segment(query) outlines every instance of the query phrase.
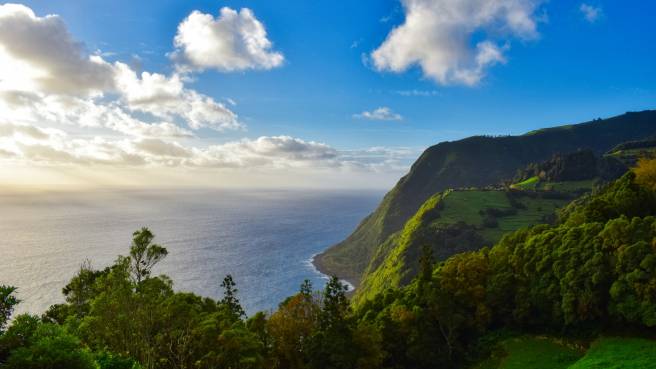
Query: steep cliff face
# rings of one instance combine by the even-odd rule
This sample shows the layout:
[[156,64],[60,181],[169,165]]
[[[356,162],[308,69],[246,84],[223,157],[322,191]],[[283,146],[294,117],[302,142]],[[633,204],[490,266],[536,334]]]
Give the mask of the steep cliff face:
[[403,226],[432,195],[450,188],[479,187],[496,184],[505,179],[513,177],[518,169],[524,168],[527,164],[546,160],[556,153],[565,153],[587,148],[600,155],[623,142],[641,139],[656,134],[656,111],[644,111],[624,114],[613,118],[538,130],[519,136],[492,137],[476,136],[453,142],[444,142],[428,148],[413,165],[409,171],[384,198],[378,208],[364,220],[347,239],[327,250],[315,258],[315,263],[322,272],[344,278],[358,285],[364,272],[378,249],[392,234],[401,230]]

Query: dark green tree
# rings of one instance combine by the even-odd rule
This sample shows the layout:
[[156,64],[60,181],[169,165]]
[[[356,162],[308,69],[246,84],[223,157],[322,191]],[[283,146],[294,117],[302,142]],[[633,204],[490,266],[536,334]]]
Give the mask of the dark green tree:
[[91,352],[83,347],[78,338],[64,331],[62,327],[52,324],[40,324],[36,329],[28,341],[26,346],[15,349],[10,355],[3,367],[9,369],[42,369],[47,368],[60,369],[96,369],[97,367]]
[[326,330],[344,323],[346,319],[350,309],[348,298],[346,297],[347,287],[337,277],[332,276],[326,286],[323,295],[323,304],[322,311],[320,315],[320,325],[321,329]]
[[300,292],[302,295],[307,297],[312,295],[313,291],[313,286],[310,280],[309,279],[305,279],[301,285],[300,288]]
[[149,278],[152,272],[152,268],[166,257],[168,253],[167,249],[157,244],[152,243],[154,235],[148,228],[144,227],[133,233],[133,240],[130,249],[130,259],[131,257],[130,271],[134,282],[138,284],[145,279]]
[[13,312],[14,308],[20,301],[15,297],[14,293],[16,292],[17,288],[12,286],[0,285],[0,334],[2,333],[10,317]]
[[224,296],[220,303],[223,305],[235,320],[238,320],[245,316],[245,313],[243,309],[237,296],[238,290],[232,277],[229,273],[224,279],[221,284],[221,286],[224,290]]

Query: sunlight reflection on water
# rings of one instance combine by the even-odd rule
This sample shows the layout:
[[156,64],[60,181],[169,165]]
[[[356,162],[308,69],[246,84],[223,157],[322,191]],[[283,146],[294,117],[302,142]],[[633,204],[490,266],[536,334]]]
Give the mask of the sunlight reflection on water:
[[133,231],[147,225],[156,235],[156,242],[169,248],[169,256],[155,271],[173,277],[176,290],[191,291],[205,296],[220,297],[220,282],[227,273],[233,274],[242,302],[248,312],[273,309],[286,297],[294,293],[305,278],[310,279],[316,288],[322,287],[326,279],[314,269],[310,261],[314,255],[348,235],[363,217],[373,210],[381,197],[381,192],[275,191],[219,191],[181,190],[148,192],[102,192],[33,194],[20,196],[0,196],[0,263],[0,284],[10,284],[19,287],[19,296],[23,301],[17,312],[41,313],[51,304],[62,301],[61,289],[85,259],[90,259],[95,267],[100,268],[110,264],[118,255],[127,253]]

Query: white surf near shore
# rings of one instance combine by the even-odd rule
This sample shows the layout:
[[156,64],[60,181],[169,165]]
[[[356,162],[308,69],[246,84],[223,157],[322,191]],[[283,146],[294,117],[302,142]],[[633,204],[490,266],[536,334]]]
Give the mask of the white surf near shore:
[[[307,259],[305,263],[319,276],[323,279],[328,280],[330,279],[330,276],[323,273],[317,269],[314,263],[314,258],[320,253],[315,253],[308,259]],[[353,284],[346,280],[342,279],[339,281],[347,287],[347,292],[350,292],[355,290],[355,288]]]

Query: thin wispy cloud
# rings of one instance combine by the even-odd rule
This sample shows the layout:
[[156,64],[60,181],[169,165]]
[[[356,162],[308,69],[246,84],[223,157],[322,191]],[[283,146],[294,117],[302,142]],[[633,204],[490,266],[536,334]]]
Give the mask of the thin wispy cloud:
[[596,6],[584,3],[582,3],[579,8],[579,9],[583,16],[585,20],[590,23],[594,23],[598,21],[603,15],[603,10],[600,6]]
[[415,96],[420,97],[424,97],[439,96],[440,92],[436,90],[424,90],[412,89],[410,90],[399,90],[393,91],[393,93],[402,96],[408,97]]
[[370,111],[364,111],[360,113],[352,115],[355,118],[364,119],[376,121],[400,121],[404,119],[400,114],[393,112],[391,108],[387,107],[380,107]]

